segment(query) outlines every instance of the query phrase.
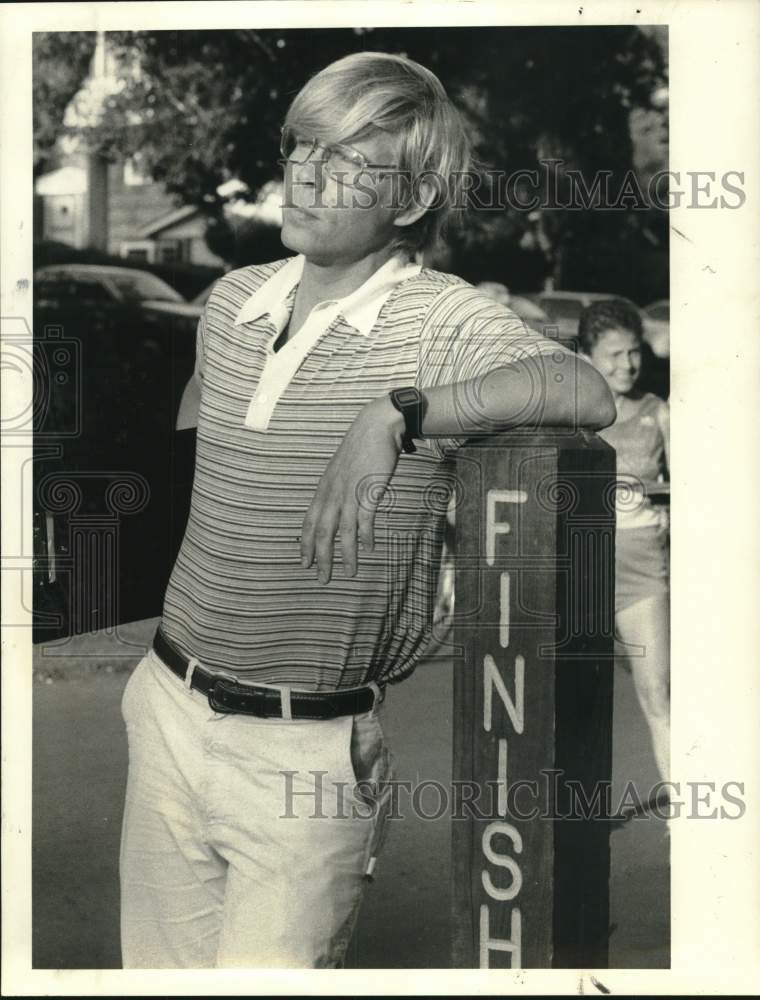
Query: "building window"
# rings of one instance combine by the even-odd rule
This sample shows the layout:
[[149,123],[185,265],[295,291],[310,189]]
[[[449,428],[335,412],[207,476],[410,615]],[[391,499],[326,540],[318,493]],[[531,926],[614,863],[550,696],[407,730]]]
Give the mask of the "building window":
[[190,241],[181,239],[162,239],[157,242],[157,261],[163,263],[181,263],[188,262],[190,258]]
[[143,261],[149,263],[153,263],[155,259],[155,246],[153,242],[148,240],[140,241],[125,241],[121,243],[119,252],[121,257],[127,259]]

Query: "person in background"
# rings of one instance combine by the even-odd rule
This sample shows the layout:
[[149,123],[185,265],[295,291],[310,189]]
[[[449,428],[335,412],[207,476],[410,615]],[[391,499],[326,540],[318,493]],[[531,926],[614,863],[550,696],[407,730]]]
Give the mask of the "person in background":
[[617,450],[616,531],[616,584],[615,621],[619,655],[630,662],[636,693],[651,734],[654,757],[662,781],[669,780],[669,535],[665,507],[653,503],[653,498],[667,494],[669,461],[669,406],[662,399],[637,387],[641,367],[643,334],[641,316],[630,304],[614,299],[594,303],[584,309],[579,320],[579,350],[602,374],[612,392],[617,411],[616,421],[598,434]]

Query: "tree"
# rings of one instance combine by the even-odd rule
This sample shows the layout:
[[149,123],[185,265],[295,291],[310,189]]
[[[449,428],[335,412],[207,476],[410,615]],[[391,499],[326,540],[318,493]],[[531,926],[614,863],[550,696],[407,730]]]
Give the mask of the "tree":
[[[233,177],[245,182],[252,196],[277,174],[279,128],[293,96],[315,72],[339,56],[364,49],[406,53],[434,70],[469,122],[479,160],[486,167],[507,172],[540,167],[540,160],[563,161],[551,168],[563,178],[571,167],[590,179],[601,169],[621,178],[634,162],[628,121],[632,108],[650,108],[653,95],[666,80],[663,56],[655,39],[632,26],[577,28],[418,28],[177,31],[112,33],[108,43],[120,56],[125,86],[110,97],[95,139],[104,153],[130,155],[139,151],[155,177],[185,202],[202,206],[212,218],[221,218],[219,184]],[[569,212],[559,208],[531,214],[514,208],[470,211],[467,225],[453,240],[454,263],[463,271],[478,258],[491,277],[503,260],[519,273],[506,281],[512,287],[536,285],[549,273],[562,280],[569,253],[577,254],[579,245],[593,251],[593,241],[612,246],[621,231],[639,231],[642,221],[633,213]]]
[[96,35],[92,32],[35,32],[33,36],[32,54],[33,64],[33,153],[35,174],[41,173],[49,163],[57,140],[64,130],[63,120],[67,106],[82,84],[87,74],[95,48]]

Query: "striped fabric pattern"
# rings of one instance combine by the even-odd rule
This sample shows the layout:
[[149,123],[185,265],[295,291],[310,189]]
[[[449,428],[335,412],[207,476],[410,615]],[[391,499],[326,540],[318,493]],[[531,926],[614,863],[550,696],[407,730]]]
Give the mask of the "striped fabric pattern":
[[396,682],[409,674],[422,657],[430,640],[445,513],[454,483],[453,440],[422,441],[416,454],[403,454],[376,516],[374,553],[360,551],[357,576],[345,579],[337,543],[331,583],[319,584],[315,570],[300,567],[301,523],[327,464],[363,405],[397,387],[415,384],[422,388],[470,379],[522,357],[564,350],[556,343],[526,329],[513,314],[456,277],[427,269],[399,283],[390,293],[369,336],[362,336],[339,314],[307,354],[281,396],[264,432],[245,426],[245,418],[277,331],[268,314],[248,323],[233,325],[242,305],[284,262],[232,271],[216,285],[198,329],[197,369],[202,381],[192,502],[186,533],[166,593],[163,617],[164,634],[185,654],[210,669],[225,670],[253,682],[324,691],[376,682]]

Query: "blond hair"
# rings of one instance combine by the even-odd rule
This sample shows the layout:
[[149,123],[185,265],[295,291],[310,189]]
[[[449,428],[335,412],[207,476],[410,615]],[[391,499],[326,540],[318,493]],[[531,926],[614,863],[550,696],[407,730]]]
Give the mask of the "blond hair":
[[434,179],[439,188],[432,205],[420,219],[408,226],[400,227],[394,246],[413,254],[433,247],[445,229],[454,207],[461,207],[459,195],[463,178],[470,166],[470,146],[462,117],[450,101],[440,81],[431,71],[405,56],[378,52],[362,52],[347,56],[331,64],[314,76],[292,101],[285,122],[326,142],[350,142],[379,129],[400,136],[398,170],[412,181],[408,196],[417,189],[415,179]]

